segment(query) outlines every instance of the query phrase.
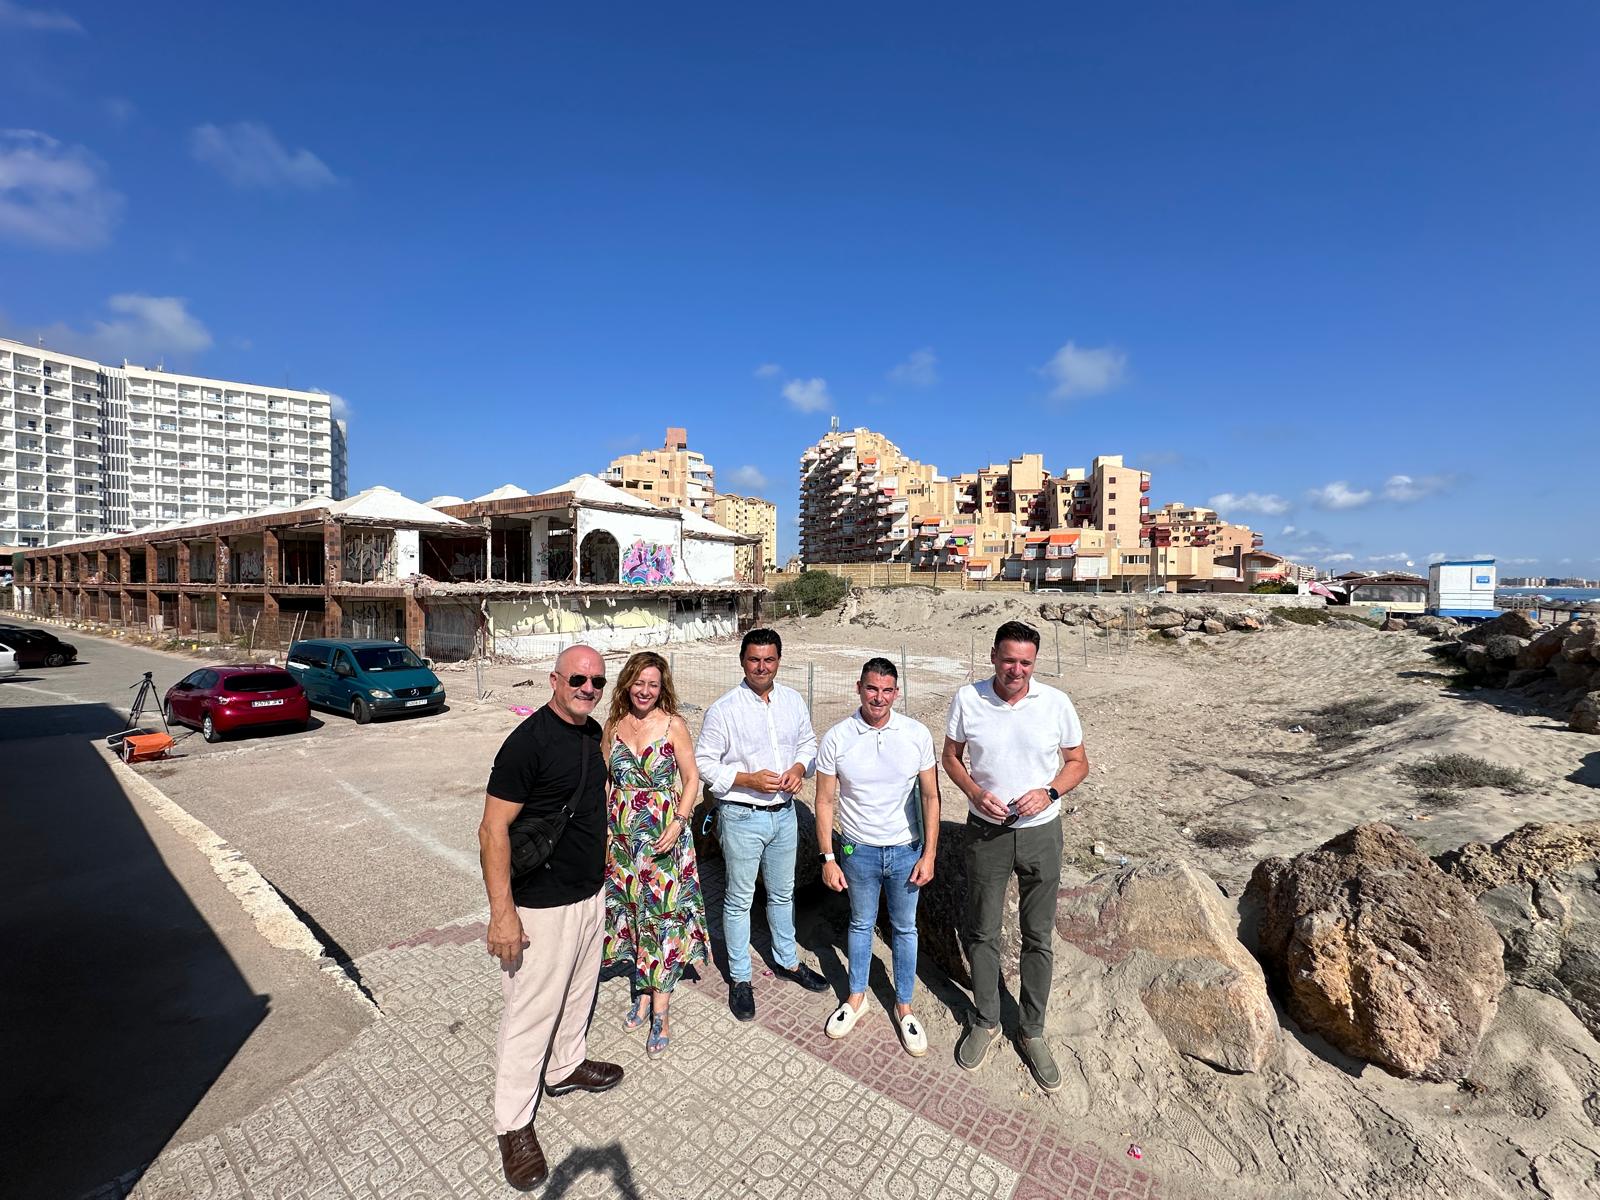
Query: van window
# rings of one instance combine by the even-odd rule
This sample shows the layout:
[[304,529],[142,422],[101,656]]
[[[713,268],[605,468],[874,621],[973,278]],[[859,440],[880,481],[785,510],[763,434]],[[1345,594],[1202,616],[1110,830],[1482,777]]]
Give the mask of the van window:
[[356,659],[363,670],[374,672],[393,670],[422,668],[423,664],[409,648],[401,645],[390,647],[365,648],[354,651]]
[[326,648],[312,643],[299,643],[292,647],[288,657],[290,662],[296,665],[303,665],[309,667],[325,667],[328,661]]

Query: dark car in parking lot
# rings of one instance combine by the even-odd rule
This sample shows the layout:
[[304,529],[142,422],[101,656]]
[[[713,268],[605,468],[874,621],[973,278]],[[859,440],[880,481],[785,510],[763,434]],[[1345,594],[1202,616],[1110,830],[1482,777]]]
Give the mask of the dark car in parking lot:
[[45,630],[12,625],[0,625],[0,640],[16,651],[17,667],[56,667],[63,666],[75,660],[78,652],[75,646],[67,643]]
[[316,639],[293,643],[286,658],[286,667],[304,687],[310,703],[351,715],[358,724],[367,724],[377,715],[438,712],[444,708],[445,689],[426,661],[402,643],[373,640]]
[[165,692],[164,709],[168,722],[186,724],[199,729],[207,742],[217,742],[227,735],[246,728],[288,724],[305,730],[309,724],[310,715],[305,691],[284,668],[257,664],[210,666],[191,673]]

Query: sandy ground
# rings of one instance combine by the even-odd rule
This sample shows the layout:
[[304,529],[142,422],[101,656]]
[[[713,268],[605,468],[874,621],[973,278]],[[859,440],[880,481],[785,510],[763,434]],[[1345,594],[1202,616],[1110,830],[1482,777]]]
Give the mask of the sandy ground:
[[[1084,720],[1092,769],[1066,827],[1066,874],[1084,878],[1109,865],[1090,851],[1099,842],[1108,860],[1183,857],[1208,872],[1236,898],[1260,857],[1298,852],[1364,821],[1388,820],[1432,853],[1472,840],[1494,840],[1526,821],[1600,818],[1600,744],[1503,693],[1453,693],[1422,637],[1361,629],[1291,627],[1175,644],[1136,638],[1084,638],[1076,628],[1046,626],[1041,677],[1071,694]],[[1068,1083],[1054,1098],[1039,1093],[1009,1048],[979,1075],[998,1097],[1054,1119],[1107,1147],[1136,1143],[1177,1195],[1390,1197],[1573,1196],[1600,1193],[1600,1046],[1560,1002],[1530,990],[1511,988],[1484,1043],[1470,1087],[1403,1082],[1285,1027],[1278,1060],[1256,1076],[1230,1076],[1174,1054],[1133,994],[1117,994],[1098,962],[1060,941],[1049,1029]],[[868,654],[906,655],[914,713],[940,736],[950,693],[968,677],[970,644],[980,659],[996,624],[1013,615],[1038,622],[1038,602],[893,590],[868,594],[841,614],[782,624],[788,682],[826,680],[829,701],[848,713],[847,684]],[[1395,773],[1398,764],[1458,750],[1524,770],[1532,787],[1522,795],[1477,788],[1432,805]],[[1338,746],[1289,729],[1331,702],[1367,698],[1415,703],[1414,711]],[[967,1007],[963,993],[925,970],[920,1005],[936,1054],[951,1055]],[[688,698],[703,703],[732,674],[732,646],[678,649],[675,660]],[[846,908],[820,892],[805,943],[842,959]],[[889,1003],[887,948],[880,943],[874,983],[880,1005]],[[945,819],[961,820],[965,806],[946,789]]]

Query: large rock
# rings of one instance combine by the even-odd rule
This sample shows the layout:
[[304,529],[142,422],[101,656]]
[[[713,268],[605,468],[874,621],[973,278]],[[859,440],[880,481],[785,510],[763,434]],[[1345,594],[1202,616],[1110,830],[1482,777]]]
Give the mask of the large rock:
[[1272,858],[1257,864],[1245,894],[1245,908],[1257,921],[1258,953],[1296,1022],[1342,1051],[1403,1077],[1448,1081],[1467,1074],[1505,982],[1500,940],[1460,882],[1442,872],[1392,827],[1378,823],[1358,827],[1292,859]]
[[1186,624],[1187,617],[1181,612],[1169,609],[1165,611],[1156,610],[1146,621],[1147,629],[1162,630],[1170,628],[1180,628]]
[[1099,875],[1084,885],[1062,890],[1055,927],[1061,936],[1121,974],[1132,975],[1146,1009],[1176,1051],[1232,1072],[1259,1071],[1276,1045],[1278,1028],[1262,969],[1234,936],[1235,921],[1212,879],[1183,861],[1155,861]]
[[1587,619],[1567,622],[1560,653],[1568,662],[1583,663],[1600,662],[1600,653],[1596,652],[1600,644],[1600,623]]
[[1574,707],[1568,719],[1569,727],[1575,731],[1593,734],[1600,734],[1600,690],[1587,693]]
[[1499,667],[1509,669],[1516,663],[1522,650],[1531,644],[1529,639],[1508,634],[1499,634],[1491,637],[1483,644],[1490,660]]
[[1381,626],[1381,630],[1385,632],[1399,632],[1406,631],[1412,627],[1405,621],[1396,617],[1390,617],[1385,620]]
[[1243,632],[1252,632],[1261,630],[1266,622],[1263,617],[1255,613],[1247,612],[1230,613],[1225,616],[1224,621],[1228,629]]
[[1206,618],[1202,623],[1202,631],[1211,635],[1219,635],[1226,632],[1226,626],[1224,622],[1216,618]]
[[1418,616],[1410,619],[1409,624],[1413,630],[1436,641],[1453,638],[1460,632],[1461,625],[1452,619],[1428,616]]
[[1506,971],[1512,982],[1542,991],[1563,1001],[1594,1035],[1600,1036],[1600,870],[1594,862],[1586,862],[1530,882],[1509,883],[1482,894],[1478,904],[1503,938]]
[[1470,644],[1486,644],[1490,638],[1499,635],[1508,635],[1530,639],[1541,631],[1541,627],[1527,610],[1508,610],[1493,619],[1474,626],[1460,634],[1460,639]]
[[1548,666],[1552,659],[1558,655],[1565,640],[1566,634],[1563,627],[1559,626],[1541,633],[1519,652],[1516,665],[1520,669],[1540,669]]
[[1525,824],[1491,845],[1475,841],[1439,855],[1434,860],[1439,867],[1455,878],[1473,895],[1511,884],[1528,884],[1582,862],[1600,859],[1600,820],[1577,823],[1552,822]]

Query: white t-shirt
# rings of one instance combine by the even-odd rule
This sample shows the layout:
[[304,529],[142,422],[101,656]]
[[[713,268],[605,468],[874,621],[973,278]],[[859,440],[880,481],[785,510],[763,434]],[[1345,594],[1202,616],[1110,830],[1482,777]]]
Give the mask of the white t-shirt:
[[[1030,790],[1048,787],[1061,770],[1060,749],[1078,747],[1083,741],[1081,724],[1072,702],[1063,692],[1030,679],[1027,694],[1013,706],[995,695],[992,678],[961,686],[952,700],[946,732],[950,740],[966,743],[967,768],[975,784],[1008,803]],[[1034,816],[1015,821],[1014,829],[1043,825],[1059,816],[1059,801]],[[996,823],[968,802],[973,816]]]
[[884,727],[875,729],[861,717],[859,709],[848,718],[829,729],[821,741],[816,758],[816,773],[837,776],[839,821],[846,840],[870,846],[900,846],[920,840],[919,792],[914,788],[920,772],[932,768],[936,762],[931,735],[922,723],[893,710]]

